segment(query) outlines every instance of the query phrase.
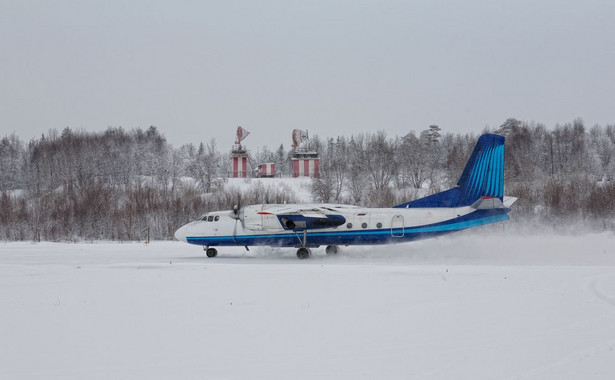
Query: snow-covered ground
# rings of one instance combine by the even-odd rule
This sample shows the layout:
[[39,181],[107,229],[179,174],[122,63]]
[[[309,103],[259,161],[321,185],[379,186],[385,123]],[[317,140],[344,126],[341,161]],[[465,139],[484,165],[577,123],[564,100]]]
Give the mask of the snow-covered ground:
[[337,257],[326,257],[322,249],[315,251],[311,260],[297,261],[293,249],[256,248],[247,253],[243,248],[221,248],[217,259],[205,259],[201,248],[176,242],[76,244],[40,243],[0,243],[0,379],[150,379],[154,378],[243,379],[247,378],[280,379],[314,378],[335,379],[614,379],[615,375],[615,239],[613,235],[523,237],[467,232],[447,237],[395,246],[344,248]]

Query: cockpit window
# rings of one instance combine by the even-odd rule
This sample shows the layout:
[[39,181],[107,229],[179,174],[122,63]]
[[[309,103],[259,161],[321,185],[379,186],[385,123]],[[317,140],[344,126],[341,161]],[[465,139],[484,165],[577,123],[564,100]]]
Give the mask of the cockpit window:
[[213,220],[213,216],[211,215],[209,215],[207,221],[212,222]]
[[218,221],[219,220],[219,216],[217,214],[214,218],[214,221]]
[[205,215],[203,216],[198,220],[204,221],[207,221],[207,215]]

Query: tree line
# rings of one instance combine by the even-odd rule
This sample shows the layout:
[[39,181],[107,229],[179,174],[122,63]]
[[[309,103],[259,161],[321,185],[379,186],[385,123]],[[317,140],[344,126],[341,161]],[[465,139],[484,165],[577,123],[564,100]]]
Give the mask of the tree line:
[[[66,128],[60,132],[55,130],[24,144],[15,133],[0,139],[0,240],[66,241],[106,239],[122,241],[143,239],[145,230],[148,226],[156,239],[171,239],[176,228],[206,211],[230,209],[234,204],[306,202],[310,199],[299,199],[292,189],[269,185],[264,181],[254,182],[246,192],[227,184],[229,152],[220,153],[215,141],[172,147],[154,126],[147,129],[108,128],[105,132],[76,131]],[[497,128],[483,130],[506,135],[505,193],[520,199],[513,207],[512,224],[520,226],[546,225],[556,229],[565,229],[580,225],[593,229],[611,230],[615,225],[615,125],[585,127],[581,119],[549,129],[541,124],[509,119]],[[372,207],[387,207],[454,186],[479,135],[443,133],[438,126],[433,125],[417,133],[412,131],[403,136],[388,137],[383,131],[324,139],[312,137],[308,144],[320,154],[320,176],[311,180],[312,200],[319,202],[348,203]],[[265,147],[252,153],[250,159],[253,163],[274,162],[282,174],[288,170],[290,152],[282,146],[271,152]]]
[[190,144],[174,149],[154,126],[146,130],[138,129],[126,131],[121,128],[110,128],[101,133],[64,129],[61,133],[54,130],[25,144],[14,134],[0,139],[0,240],[67,241],[105,239],[123,241],[144,239],[146,228],[150,228],[152,235],[159,239],[171,239],[175,230],[181,225],[207,211],[229,209],[240,200],[251,203],[295,202],[292,191],[271,186],[254,186],[246,192],[226,187],[222,175],[222,155],[218,152],[214,141],[196,146]]

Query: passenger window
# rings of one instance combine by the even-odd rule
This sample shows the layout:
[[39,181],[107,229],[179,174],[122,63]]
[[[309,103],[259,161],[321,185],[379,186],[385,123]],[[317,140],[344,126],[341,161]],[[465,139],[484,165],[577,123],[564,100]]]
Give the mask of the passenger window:
[[365,223],[362,223],[362,228],[365,228],[363,229],[367,228],[368,224],[367,226],[367,223],[363,222]]
[[348,229],[351,229],[353,227],[352,223],[348,223],[347,226]]

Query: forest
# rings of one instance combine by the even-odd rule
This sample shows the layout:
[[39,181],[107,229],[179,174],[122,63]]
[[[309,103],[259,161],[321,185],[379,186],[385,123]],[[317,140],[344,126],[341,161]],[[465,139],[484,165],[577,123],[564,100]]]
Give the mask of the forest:
[[[52,130],[38,138],[25,143],[15,133],[0,139],[0,240],[51,241],[107,240],[120,241],[143,240],[148,227],[154,239],[172,239],[175,229],[206,211],[230,209],[234,204],[304,202],[290,189],[255,181],[246,192],[228,185],[229,152],[220,152],[215,141],[173,147],[154,126],[145,130],[110,127],[105,131]],[[581,119],[550,128],[535,122],[525,122],[511,118],[497,128],[482,130],[506,135],[505,194],[519,198],[506,225],[522,234],[544,229],[562,233],[614,230],[615,224],[615,125],[586,127]],[[322,139],[317,136],[309,140],[310,148],[320,152],[320,176],[311,180],[310,190],[314,201],[353,204],[371,207],[387,207],[450,188],[455,184],[480,134],[448,133],[433,125],[419,132],[410,131],[404,136],[387,136],[384,131]],[[250,153],[250,163],[275,162],[280,174],[289,176],[289,152],[282,144],[274,152],[264,146]]]

